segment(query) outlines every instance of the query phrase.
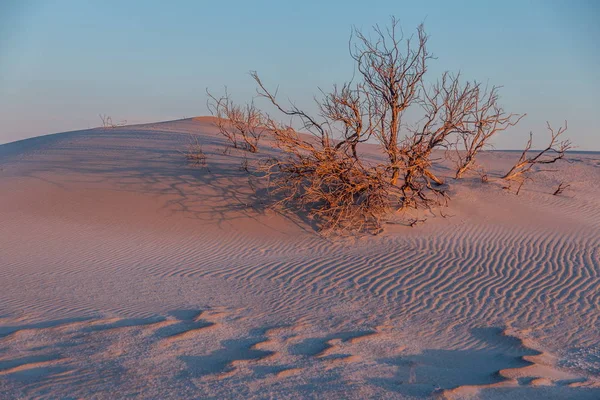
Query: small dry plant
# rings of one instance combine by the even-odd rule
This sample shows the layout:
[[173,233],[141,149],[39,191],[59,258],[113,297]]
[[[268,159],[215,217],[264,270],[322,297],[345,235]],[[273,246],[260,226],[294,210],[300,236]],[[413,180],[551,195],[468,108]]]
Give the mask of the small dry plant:
[[184,156],[189,163],[194,166],[203,167],[208,169],[207,164],[207,159],[206,155],[203,151],[202,145],[199,141],[197,136],[193,135],[190,135],[190,139],[185,151],[180,151]]
[[219,131],[231,144],[235,148],[239,148],[254,153],[258,152],[258,147],[261,137],[265,131],[264,120],[262,113],[256,108],[254,102],[242,106],[234,104],[226,88],[225,93],[222,97],[216,97],[207,90],[207,94],[209,98],[207,105],[211,114],[217,118],[216,124]]
[[113,118],[109,116],[104,114],[99,114],[99,116],[102,122],[102,127],[105,129],[113,129],[119,127],[125,126],[127,123],[126,119],[117,123],[113,122]]

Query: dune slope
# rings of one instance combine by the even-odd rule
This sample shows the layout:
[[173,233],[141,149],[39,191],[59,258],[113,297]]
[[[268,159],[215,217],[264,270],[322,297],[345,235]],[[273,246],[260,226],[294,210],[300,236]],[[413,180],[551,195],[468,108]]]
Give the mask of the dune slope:
[[[0,398],[96,398],[101,399],[124,398],[430,398],[600,398],[600,154],[570,154],[568,163],[556,164],[556,171],[541,172],[517,197],[496,183],[482,184],[476,176],[450,183],[451,205],[440,214],[422,213],[427,222],[411,228],[400,223],[389,224],[382,235],[350,239],[328,239],[318,236],[304,216],[273,212],[251,189],[241,163],[276,152],[268,138],[257,156],[229,151],[208,117],[161,123],[55,134],[0,146]],[[505,170],[519,154],[510,152],[487,152],[480,159],[492,177]],[[181,154],[192,135],[196,135],[207,155],[207,167],[188,165]],[[561,197],[550,194],[561,180],[572,185]],[[440,175],[451,176],[450,164],[440,167]],[[378,153],[374,145],[366,145],[362,151]]]

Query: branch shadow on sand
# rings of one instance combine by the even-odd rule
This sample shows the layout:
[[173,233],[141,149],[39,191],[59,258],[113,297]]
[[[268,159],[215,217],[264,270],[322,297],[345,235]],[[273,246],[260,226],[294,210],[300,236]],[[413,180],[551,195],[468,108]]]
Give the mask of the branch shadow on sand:
[[[161,198],[162,210],[168,214],[177,214],[206,223],[216,223],[219,227],[246,219],[251,219],[265,228],[277,231],[277,227],[258,217],[264,215],[270,202],[266,188],[253,190],[248,181],[253,175],[243,169],[242,164],[247,160],[251,162],[276,155],[277,150],[268,145],[262,146],[259,154],[252,154],[229,146],[225,139],[211,131],[212,125],[188,119],[179,121],[109,129],[95,129],[50,135],[16,142],[0,146],[4,166],[10,164],[11,160],[18,160],[19,167],[2,171],[2,176],[12,176],[34,178],[66,190],[78,184],[118,191],[141,193]],[[207,167],[187,163],[183,153],[190,143],[190,135],[197,137],[207,158]],[[316,226],[301,209],[292,213],[277,213],[305,231],[314,231]]]

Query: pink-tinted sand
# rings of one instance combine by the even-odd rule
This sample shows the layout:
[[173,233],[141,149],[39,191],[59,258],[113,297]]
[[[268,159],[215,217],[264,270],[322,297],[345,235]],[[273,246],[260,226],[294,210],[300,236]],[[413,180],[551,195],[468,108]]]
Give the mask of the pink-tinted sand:
[[[475,174],[455,183],[450,162],[437,168],[448,179],[451,201],[442,216],[421,212],[427,222],[411,228],[398,221],[387,225],[384,234],[353,239],[321,238],[303,216],[269,210],[248,186],[248,174],[239,167],[247,154],[237,150],[223,155],[225,144],[208,117],[163,123],[55,134],[0,146],[0,399],[27,398],[161,399],[170,398],[429,398],[479,398],[600,399],[600,154],[569,154],[569,160],[541,173],[517,195],[502,189],[500,182],[482,183]],[[491,178],[500,175],[519,155],[512,152],[487,152],[479,159]],[[197,136],[207,155],[208,168],[188,165],[181,154],[192,134]],[[250,156],[250,161],[276,152],[267,137],[259,154]],[[562,180],[572,185],[561,196],[550,194]],[[367,145],[361,151],[377,156],[376,145]]]

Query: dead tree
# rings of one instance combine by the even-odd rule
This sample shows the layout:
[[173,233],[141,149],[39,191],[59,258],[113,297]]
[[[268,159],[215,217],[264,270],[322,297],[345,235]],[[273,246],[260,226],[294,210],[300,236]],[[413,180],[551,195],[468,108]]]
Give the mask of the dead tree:
[[[355,61],[362,81],[360,88],[369,111],[370,123],[369,135],[378,138],[389,160],[390,184],[399,186],[404,194],[401,207],[429,206],[447,198],[444,191],[437,187],[445,182],[432,172],[433,163],[432,154],[435,149],[447,149],[453,136],[469,129],[469,117],[482,106],[477,85],[460,83],[460,74],[454,75],[445,72],[437,84],[427,88],[423,80],[428,61],[433,57],[427,49],[428,38],[422,25],[418,27],[416,36],[405,38],[398,26],[397,20],[392,18],[390,28],[383,30],[378,26],[374,26],[375,38],[369,37],[355,29],[352,34],[358,40],[351,48],[351,56]],[[413,127],[408,127],[403,121],[404,114],[413,105],[421,107],[422,119]]]
[[350,53],[356,64],[357,69],[363,81],[363,89],[369,99],[371,109],[380,117],[377,121],[378,125],[374,126],[373,133],[384,149],[388,158],[391,171],[391,184],[396,185],[401,174],[402,164],[399,141],[401,123],[405,110],[418,99],[419,90],[423,76],[427,70],[427,61],[433,57],[427,49],[428,38],[421,24],[417,29],[417,35],[405,38],[396,18],[392,17],[390,27],[385,29],[378,26],[374,26],[375,38],[367,36],[354,27],[351,39]]
[[[274,191],[280,195],[282,203],[296,205],[309,210],[309,214],[318,219],[322,227],[335,229],[379,227],[385,213],[392,208],[425,207],[444,203],[447,199],[443,180],[435,174],[436,150],[448,150],[462,141],[465,151],[459,158],[456,178],[474,166],[476,156],[485,146],[493,135],[515,125],[523,116],[505,113],[498,103],[498,88],[494,87],[488,92],[477,83],[462,83],[459,75],[443,74],[440,80],[431,86],[425,85],[424,78],[431,55],[427,47],[428,37],[421,25],[414,36],[405,37],[393,17],[389,28],[374,27],[374,36],[368,36],[354,28],[350,40],[350,53],[358,71],[356,81],[336,86],[317,103],[320,112],[315,118],[293,104],[285,108],[277,98],[277,91],[268,90],[255,71],[251,73],[258,86],[258,95],[268,101],[291,120],[288,124],[279,124],[269,117],[265,123],[283,154],[265,164],[263,170]],[[523,165],[517,164],[505,178],[528,172],[527,163],[553,163],[545,157],[552,150],[557,151],[561,157],[569,146],[568,142],[555,150],[555,140],[563,131],[558,131],[549,148],[530,160],[526,155],[531,143],[522,156]],[[381,145],[386,159],[383,164],[374,165],[361,158],[358,144],[375,137]],[[411,106],[417,109],[418,121],[409,125],[406,121],[414,117]],[[210,96],[217,105],[230,102]],[[306,133],[300,135],[291,125]]]
[[216,117],[216,124],[219,131],[231,144],[235,148],[241,148],[252,153],[258,152],[258,144],[261,137],[265,130],[262,113],[256,108],[253,101],[243,106],[234,104],[226,88],[225,93],[222,97],[217,97],[213,95],[207,90],[207,94],[209,98],[207,105],[212,115]]
[[512,167],[502,178],[506,180],[523,180],[530,172],[534,166],[539,165],[552,164],[564,158],[567,151],[572,148],[572,143],[568,140],[559,141],[560,137],[567,129],[567,123],[565,120],[565,125],[557,130],[553,129],[548,122],[547,127],[551,134],[551,138],[549,143],[546,148],[534,154],[530,155],[531,151],[533,134],[531,132],[526,146],[517,162]]
[[[340,151],[353,159],[357,165],[363,165],[357,152],[357,144],[374,136],[380,142],[388,160],[386,164],[378,166],[377,176],[388,177],[391,192],[400,191],[398,208],[430,206],[447,200],[446,192],[438,187],[444,183],[432,170],[433,163],[432,154],[435,149],[447,149],[453,135],[467,129],[469,115],[477,109],[477,88],[469,84],[462,85],[458,75],[444,74],[439,83],[427,88],[423,81],[423,76],[427,69],[427,61],[432,58],[426,47],[427,37],[422,26],[418,27],[416,37],[403,38],[396,19],[392,18],[391,27],[385,30],[375,25],[375,40],[354,29],[351,41],[356,38],[356,43],[349,48],[359,72],[359,82],[354,85],[347,83],[327,94],[318,105],[321,112],[318,120],[292,104],[290,108],[283,107],[276,98],[277,94],[266,89],[256,72],[250,73],[258,85],[259,96],[266,98],[285,115],[300,118],[301,129],[314,135],[320,141],[320,150],[337,160]],[[420,106],[424,117],[416,127],[409,128],[401,122],[405,112],[411,105]],[[279,134],[274,137],[286,151],[293,152],[302,147],[300,138],[284,137]],[[336,142],[333,131],[338,126],[342,136]],[[379,169],[384,169],[384,174],[379,173]],[[314,153],[312,147],[306,151]]]
[[498,92],[499,87],[494,86],[488,91],[478,83],[473,83],[469,91],[469,95],[471,99],[466,105],[469,109],[467,110],[463,128],[458,131],[455,147],[457,157],[456,162],[457,167],[455,177],[456,179],[460,179],[464,174],[474,166],[477,154],[488,146],[491,138],[498,133],[516,125],[525,115],[514,114],[506,113],[502,107],[498,105],[498,101],[499,97]]

